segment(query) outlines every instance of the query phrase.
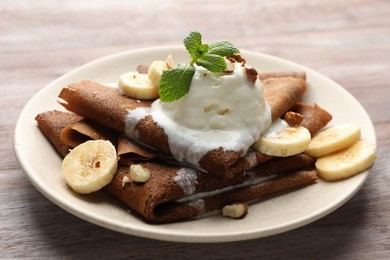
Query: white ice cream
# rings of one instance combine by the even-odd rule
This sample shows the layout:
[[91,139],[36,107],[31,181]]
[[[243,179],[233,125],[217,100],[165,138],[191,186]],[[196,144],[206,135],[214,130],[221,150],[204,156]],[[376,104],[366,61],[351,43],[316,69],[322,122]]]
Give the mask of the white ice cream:
[[178,124],[191,129],[209,131],[218,129],[223,130],[230,130],[245,129],[249,127],[260,127],[268,124],[266,103],[263,94],[263,87],[258,79],[255,85],[247,80],[245,70],[240,63],[236,63],[234,72],[230,74],[217,73],[213,73],[200,66],[195,66],[196,70],[190,88],[189,93],[175,102],[167,103],[156,101],[155,109],[161,110],[165,115]]
[[263,95],[263,87],[258,79],[253,85],[248,79],[244,68],[237,62],[233,73],[213,73],[200,66],[195,66],[196,70],[188,93],[179,100],[169,103],[162,102],[158,99],[152,105],[152,109],[137,109],[130,112],[127,118],[127,128],[130,133],[137,121],[147,114],[151,114],[155,122],[164,129],[167,136],[172,154],[179,161],[185,161],[197,166],[200,159],[208,152],[221,147],[227,150],[240,151],[246,152],[249,147],[259,138],[261,133],[271,125],[271,113],[270,108]]

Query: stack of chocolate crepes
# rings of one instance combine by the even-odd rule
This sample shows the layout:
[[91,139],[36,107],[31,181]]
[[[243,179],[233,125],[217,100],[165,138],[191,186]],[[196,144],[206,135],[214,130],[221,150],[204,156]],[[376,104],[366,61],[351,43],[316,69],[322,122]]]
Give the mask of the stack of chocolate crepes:
[[[91,81],[84,81],[64,87],[59,95],[59,102],[70,112],[54,111],[43,112],[35,117],[39,127],[61,156],[66,156],[72,148],[89,139],[109,139],[117,148],[119,167],[111,182],[103,189],[124,203],[147,222],[164,223],[191,219],[221,208],[228,204],[240,202],[251,202],[268,195],[314,183],[317,177],[314,167],[315,159],[304,154],[287,157],[273,157],[252,149],[245,151],[230,151],[220,148],[209,152],[203,156],[199,163],[201,170],[178,163],[172,158],[167,136],[150,115],[139,121],[133,131],[137,131],[136,140],[129,139],[124,120],[129,111],[141,107],[150,107],[153,102],[136,100],[120,95],[117,90]],[[289,111],[300,113],[303,117],[301,124],[313,134],[326,125],[332,118],[330,114],[315,104],[306,104],[301,102],[306,89],[305,73],[260,73],[259,76],[264,86],[264,95],[271,108],[273,121],[283,117]],[[137,183],[130,181],[129,164],[139,164],[150,171],[152,177],[145,183]]]

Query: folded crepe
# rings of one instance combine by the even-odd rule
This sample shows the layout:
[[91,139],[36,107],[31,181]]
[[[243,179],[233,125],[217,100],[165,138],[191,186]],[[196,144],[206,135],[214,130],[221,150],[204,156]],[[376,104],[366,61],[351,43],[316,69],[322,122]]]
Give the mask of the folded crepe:
[[291,107],[291,111],[297,112],[303,116],[303,119],[300,125],[308,129],[311,134],[312,135],[322,128],[323,127],[332,119],[332,115],[322,108],[316,104],[308,104],[300,102],[296,102],[292,108]]
[[64,143],[60,138],[62,130],[66,127],[82,120],[84,118],[79,115],[68,113],[60,112],[62,111],[51,111],[39,114],[35,118],[37,122],[40,129],[50,142],[55,148],[58,153],[63,156],[67,155],[72,147],[68,144]]
[[84,119],[77,121],[77,123],[67,125],[61,132],[60,138],[63,143],[71,147],[75,147],[80,144],[90,139],[96,140],[101,139],[108,140],[115,145],[118,141],[118,137],[116,133],[112,130],[106,127],[100,125],[91,121]]
[[120,135],[118,140],[117,151],[119,159],[119,163],[123,165],[130,165],[136,161],[142,161],[147,160],[158,157],[158,153],[154,150],[150,149],[135,142],[127,138],[122,135]]
[[[59,103],[69,110],[101,124],[130,137],[143,144],[153,147],[166,154],[171,155],[168,138],[164,131],[153,119],[151,115],[146,115],[135,123],[135,127],[130,131],[126,127],[125,120],[129,112],[141,107],[146,108],[150,107],[152,102],[148,101],[142,101],[130,98],[120,95],[116,89],[106,87],[91,81],[83,81],[79,83],[71,84],[63,89],[59,95]],[[230,178],[239,173],[256,165],[272,158],[272,157],[253,150],[249,148],[245,151],[236,151],[226,150],[221,147],[205,154],[199,161],[199,167],[206,171],[219,176]],[[305,80],[298,77],[285,76],[277,78],[268,78],[262,81],[265,88],[264,95],[271,107],[272,121],[281,117],[297,102],[301,100],[306,89]]]
[[173,166],[154,162],[143,162],[139,164],[151,172],[151,177],[146,183],[141,184],[130,181],[129,167],[119,167],[118,171],[111,182],[104,189],[142,216],[149,222],[164,223],[186,220],[201,216],[206,213],[221,209],[226,205],[241,202],[249,202],[279,192],[307,185],[316,181],[317,177],[315,170],[298,170],[313,165],[314,159],[304,155],[272,159],[251,170],[232,178],[221,178],[215,175],[197,171],[191,168]]
[[[187,167],[171,165],[157,160],[142,161],[137,163],[151,172],[151,178],[145,183],[136,183],[131,180],[128,166],[119,166],[117,171],[112,180],[104,189],[109,193],[124,203],[146,221],[156,223],[165,223],[191,219],[212,211],[217,210],[228,204],[236,202],[249,202],[271,194],[307,185],[316,181],[317,177],[315,170],[303,170],[314,165],[315,159],[309,156],[301,154],[295,156],[280,158],[275,158],[231,178],[224,178]],[[77,115],[58,111],[48,111],[36,116],[37,124],[47,138],[59,152],[65,156],[69,150],[69,146],[65,145],[60,133],[70,125],[77,125],[80,121],[87,125],[89,121]],[[91,122],[96,127],[100,128],[95,123]],[[66,146],[67,150],[61,148]]]

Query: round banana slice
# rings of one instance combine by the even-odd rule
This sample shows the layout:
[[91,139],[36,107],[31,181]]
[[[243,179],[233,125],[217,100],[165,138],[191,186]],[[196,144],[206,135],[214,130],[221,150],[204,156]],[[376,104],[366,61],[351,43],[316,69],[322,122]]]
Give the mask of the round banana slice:
[[365,141],[358,141],[347,149],[322,157],[318,158],[315,165],[321,178],[328,181],[334,181],[344,179],[357,174],[365,170],[371,166],[374,162],[376,158],[376,152],[375,145],[369,142]]
[[159,97],[158,91],[158,87],[153,86],[153,85],[149,78],[147,74],[142,74],[137,71],[133,71],[124,74],[120,76],[118,85],[120,93],[136,99],[146,100],[155,99]]
[[72,150],[64,159],[62,163],[62,172],[68,185],[76,192],[82,194],[87,194],[99,190],[108,184],[112,179],[117,169],[117,156],[115,147],[109,141],[101,140],[90,140],[79,145]]
[[313,137],[308,146],[305,153],[309,155],[317,158],[340,150],[348,148],[360,139],[361,134],[359,126],[352,124],[341,124],[327,129],[320,132]]
[[281,157],[285,157],[295,155],[301,153],[305,150],[311,139],[310,132],[305,128],[301,126],[291,127],[286,124],[285,123],[285,127],[275,127],[280,129],[271,130],[273,127],[261,136],[259,140],[255,143],[253,147],[261,152],[269,155]]

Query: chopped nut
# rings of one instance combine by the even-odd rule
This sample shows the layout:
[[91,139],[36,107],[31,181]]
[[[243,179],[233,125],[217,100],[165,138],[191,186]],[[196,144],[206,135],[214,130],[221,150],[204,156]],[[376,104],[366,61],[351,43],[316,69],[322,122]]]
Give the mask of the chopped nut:
[[289,126],[294,127],[299,126],[301,123],[303,119],[303,116],[300,114],[295,112],[289,111],[284,115],[284,119],[288,124]]
[[122,188],[127,184],[125,183],[131,182],[129,178],[127,178],[129,177],[125,175],[122,179]]
[[232,62],[232,63],[237,62],[243,63],[244,66],[246,62],[246,60],[239,54],[234,54],[229,57],[227,59]]
[[228,217],[236,219],[240,219],[244,217],[247,214],[249,206],[245,203],[236,203],[228,205],[227,205],[223,207],[222,211],[222,215]]
[[148,181],[150,178],[150,171],[147,169],[138,164],[134,164],[130,166],[130,176],[132,181],[137,182],[143,183]]
[[257,79],[258,73],[254,68],[245,68],[246,74],[248,81],[249,81],[254,84],[255,83]]
[[168,68],[171,69],[175,67],[173,56],[170,54],[169,54],[166,59],[166,61],[165,61]]

